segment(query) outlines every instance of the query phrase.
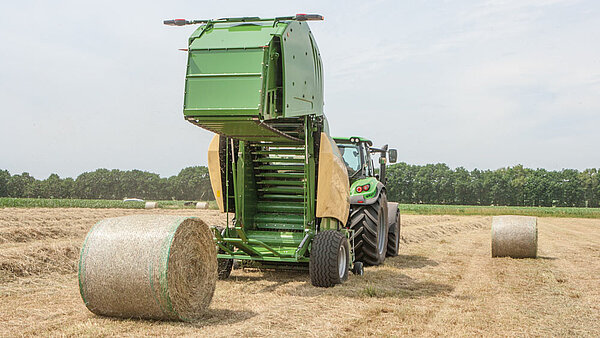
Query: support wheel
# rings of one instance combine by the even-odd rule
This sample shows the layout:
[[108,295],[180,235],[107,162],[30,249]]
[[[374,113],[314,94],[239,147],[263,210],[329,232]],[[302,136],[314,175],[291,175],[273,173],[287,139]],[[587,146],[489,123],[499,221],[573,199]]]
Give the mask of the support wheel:
[[354,261],[354,266],[352,271],[355,275],[359,275],[360,276],[364,275],[364,266],[362,262],[357,262],[359,261],[355,262]]
[[[217,261],[217,265],[218,279],[227,279],[230,275],[233,267],[233,263],[234,263],[232,259],[224,259],[218,258]],[[222,235],[224,232],[224,228],[222,227],[217,226],[216,228]],[[218,248],[218,253],[225,253],[222,249]]]
[[385,260],[387,249],[388,232],[387,227],[387,197],[383,191],[379,198],[374,204],[354,206],[350,214],[350,226],[354,231],[354,244],[355,260],[363,262],[366,265],[379,265]]
[[314,286],[321,287],[331,287],[337,284],[341,284],[347,279],[350,261],[350,253],[348,241],[342,233],[334,230],[319,232],[314,238],[312,244],[309,267],[311,282]]
[[388,202],[388,229],[387,256],[390,257],[394,257],[398,255],[399,251],[399,244],[401,233],[401,217],[400,212],[398,208],[398,203]]

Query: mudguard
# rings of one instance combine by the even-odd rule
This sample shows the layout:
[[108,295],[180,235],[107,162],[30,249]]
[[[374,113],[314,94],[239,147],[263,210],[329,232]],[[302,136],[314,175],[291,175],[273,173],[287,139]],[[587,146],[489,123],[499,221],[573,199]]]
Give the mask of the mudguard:
[[[351,185],[350,192],[350,205],[369,205],[374,203],[378,200],[380,195],[382,191],[385,191],[385,186],[374,177],[369,177],[357,180]],[[361,189],[358,189],[362,191],[357,191],[357,187],[364,187],[365,185],[369,185],[369,189],[365,191]]]

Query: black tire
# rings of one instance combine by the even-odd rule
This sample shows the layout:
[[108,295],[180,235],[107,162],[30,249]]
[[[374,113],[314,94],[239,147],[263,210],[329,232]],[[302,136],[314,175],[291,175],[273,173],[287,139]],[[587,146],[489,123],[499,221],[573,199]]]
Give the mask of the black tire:
[[385,260],[387,249],[388,232],[387,229],[387,199],[385,193],[381,192],[379,199],[374,204],[363,206],[353,206],[350,215],[350,228],[354,230],[353,240],[354,244],[355,261],[360,261],[367,265],[379,265]]
[[342,233],[335,230],[328,230],[319,233],[315,236],[311,245],[309,269],[311,281],[312,285],[319,287],[331,287],[337,284],[343,283],[348,277],[348,273],[350,262],[350,251],[348,241]]
[[[233,268],[233,259],[224,259],[218,258],[217,261],[218,264],[217,269],[218,275],[218,279],[227,279],[230,275]],[[216,229],[223,235],[224,229],[225,228],[217,226]],[[226,253],[222,249],[218,248],[218,253]]]
[[400,212],[398,208],[398,203],[388,202],[388,234],[387,251],[386,255],[389,257],[394,257],[398,255],[399,251],[400,234],[401,226],[401,219]]

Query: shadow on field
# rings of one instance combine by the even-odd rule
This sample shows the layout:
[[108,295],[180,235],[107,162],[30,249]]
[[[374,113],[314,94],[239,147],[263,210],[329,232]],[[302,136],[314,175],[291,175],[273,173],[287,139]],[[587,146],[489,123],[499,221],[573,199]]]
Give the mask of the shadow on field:
[[197,321],[190,323],[193,327],[201,328],[207,326],[215,325],[232,324],[239,322],[244,321],[253,317],[258,314],[252,311],[242,310],[219,309],[215,309],[211,307],[206,314],[202,318]]
[[243,273],[230,277],[231,281],[243,283],[253,282],[257,286],[256,293],[268,293],[277,292],[293,296],[308,297],[315,297],[326,295],[355,298],[367,298],[371,297],[380,298],[390,297],[395,298],[415,298],[430,297],[447,294],[453,291],[453,287],[446,284],[429,281],[417,280],[402,273],[402,269],[421,268],[428,266],[438,266],[439,263],[424,256],[412,255],[402,255],[386,259],[385,264],[377,267],[367,267],[363,276],[357,276],[350,274],[349,279],[344,283],[331,288],[319,288],[311,285],[310,278],[308,271],[264,271],[258,274],[247,270],[249,274]]
[[299,285],[292,289],[283,289],[289,294],[295,296],[316,297],[324,295],[353,298],[424,298],[447,294],[451,293],[454,288],[450,285],[428,281],[420,281],[401,273],[399,269],[389,266],[381,266],[383,267],[366,268],[363,276],[349,276],[349,279],[344,284],[336,286],[332,288],[321,288],[313,287],[308,281]]
[[113,321],[129,321],[143,323],[150,323],[154,322],[161,325],[179,327],[182,325],[189,325],[198,328],[215,325],[232,324],[244,321],[257,315],[254,311],[222,309],[216,309],[211,306],[207,311],[205,315],[195,321],[191,322],[168,321],[162,320],[137,319],[133,318],[126,319],[124,318],[111,318],[100,316],[95,316],[100,319],[107,319]]
[[397,268],[422,268],[428,266],[439,266],[438,262],[435,261],[423,256],[417,255],[399,255],[396,257],[390,257],[385,259],[385,265],[391,266]]
[[[308,271],[289,271],[283,270],[281,271],[249,269],[243,271],[241,275],[237,275],[230,277],[230,280],[241,283],[254,282],[271,282],[272,284],[264,286],[257,292],[272,292],[290,283],[297,282],[306,282],[310,285],[310,277]],[[260,273],[251,275],[250,273],[260,271]],[[250,274],[245,275],[246,271]]]

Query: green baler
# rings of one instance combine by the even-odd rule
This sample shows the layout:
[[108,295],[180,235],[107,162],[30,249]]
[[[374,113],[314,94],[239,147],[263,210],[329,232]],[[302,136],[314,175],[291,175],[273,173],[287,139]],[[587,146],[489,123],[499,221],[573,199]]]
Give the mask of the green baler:
[[[234,259],[263,268],[308,269],[315,286],[331,286],[345,281],[349,270],[362,274],[362,262],[355,260],[355,232],[362,232],[362,228],[350,227],[348,220],[350,212],[350,190],[347,166],[335,142],[329,135],[328,123],[323,113],[323,79],[321,58],[314,38],[307,24],[308,20],[322,20],[321,15],[299,14],[294,16],[271,18],[246,17],[209,20],[167,20],[164,24],[177,26],[202,24],[189,38],[184,105],[185,120],[216,134],[209,147],[208,161],[212,188],[220,210],[228,215],[227,228],[215,230],[215,240],[219,250],[219,277],[228,278]],[[387,208],[381,207],[379,213],[381,235],[387,238]],[[376,195],[385,197],[384,186]],[[378,197],[376,203],[387,203]]]

